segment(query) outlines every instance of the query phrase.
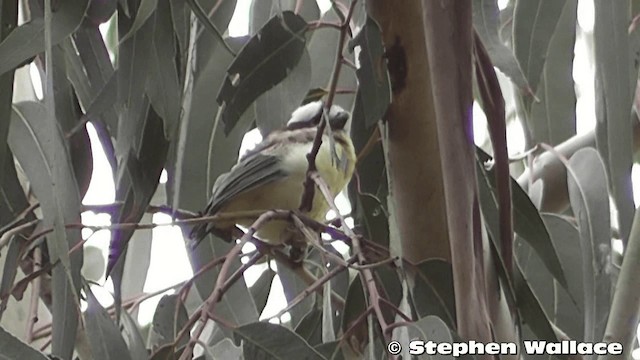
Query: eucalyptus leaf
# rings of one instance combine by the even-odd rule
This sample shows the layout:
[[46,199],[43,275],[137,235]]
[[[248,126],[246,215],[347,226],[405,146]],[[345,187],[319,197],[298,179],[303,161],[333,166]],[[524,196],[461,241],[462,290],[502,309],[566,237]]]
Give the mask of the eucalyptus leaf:
[[227,75],[218,95],[217,100],[220,105],[224,104],[222,119],[227,134],[232,130],[240,117],[254,100],[264,92],[281,82],[295,66],[303,55],[306,41],[304,34],[307,28],[306,20],[291,12],[287,11],[280,16],[272,19],[246,44],[227,70]]
[[80,197],[69,152],[65,144],[65,138],[54,116],[42,104],[33,102],[25,102],[14,105],[9,134],[9,145],[20,163],[33,187],[34,192],[40,203],[43,214],[43,224],[45,228],[53,230],[51,236],[47,236],[47,246],[50,263],[60,262],[62,266],[55,266],[52,271],[52,287],[56,288],[52,300],[53,331],[52,338],[53,354],[69,358],[73,350],[78,321],[78,309],[80,285],[80,273],[83,261],[82,252],[77,251],[69,255],[69,250],[82,240],[79,229],[66,229],[65,224],[81,222],[80,213]]
[[596,1],[594,25],[595,74],[596,142],[598,150],[604,162],[617,211],[620,236],[626,246],[635,210],[631,177],[631,169],[633,161],[633,134],[631,118],[631,112],[638,74],[628,56],[616,56],[612,54],[629,54],[629,44],[628,25],[630,18],[628,2],[618,2]]
[[567,179],[571,206],[577,220],[580,235],[584,297],[584,326],[585,330],[584,341],[598,341],[603,338],[610,306],[613,278],[609,270],[611,258],[611,231],[608,186],[604,165],[597,151],[592,148],[585,148],[576,152],[569,161],[569,170]]
[[366,23],[350,44],[351,47],[360,46],[359,58],[359,66],[356,72],[359,84],[358,91],[358,97],[361,102],[366,126],[370,127],[382,118],[391,102],[391,87],[389,75],[387,68],[384,45],[383,46],[381,29],[374,19],[367,17]]
[[269,358],[270,359],[316,359],[320,360],[324,357],[319,353],[297,334],[282,326],[263,322],[257,322],[242,326],[234,330],[234,337],[237,344],[242,339],[242,346],[245,359]]
[[0,358],[6,359],[37,360],[47,360],[48,358],[42,353],[26,344],[1,327],[0,328]]
[[500,18],[500,12],[498,7],[497,0],[473,0],[473,22],[474,28],[484,44],[493,64],[508,76],[518,87],[522,91],[531,93],[532,92],[521,68],[519,63],[511,49],[505,45],[497,30],[501,27]]
[[534,93],[537,91],[542,71],[545,63],[547,51],[549,43],[558,23],[563,8],[567,0],[548,1],[542,0],[518,0],[515,4],[513,20],[513,45],[515,54],[528,81],[530,87]]
[[[188,315],[185,307],[181,300],[179,294],[174,294],[172,295],[165,295],[160,299],[153,317],[153,323],[152,331],[159,335],[158,343],[154,344],[156,346],[160,346],[173,343],[177,335],[186,324],[188,320]],[[178,344],[178,346],[185,345],[188,339],[184,336]]]
[[[36,55],[45,51],[44,33],[44,19],[41,17],[37,17],[26,23],[17,27],[6,37],[0,43],[0,75],[4,74],[22,65]],[[85,13],[88,8],[90,1],[86,0],[68,0],[61,2],[59,8],[53,13],[52,20],[51,35],[52,45],[57,45],[75,31],[81,24]]]
[[85,290],[87,297],[88,308],[83,314],[87,335],[93,358],[97,360],[123,360],[132,359],[128,349],[118,327],[108,313],[100,304],[90,289],[86,286]]

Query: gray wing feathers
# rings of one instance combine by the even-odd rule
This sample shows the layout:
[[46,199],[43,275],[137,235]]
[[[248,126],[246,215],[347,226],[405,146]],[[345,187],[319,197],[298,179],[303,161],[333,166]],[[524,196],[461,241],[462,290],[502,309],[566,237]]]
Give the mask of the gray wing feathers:
[[[286,177],[287,174],[277,165],[279,161],[277,157],[258,154],[243,159],[228,172],[219,176],[213,187],[211,199],[206,208],[204,213],[208,215],[213,215],[226,205],[229,200],[242,193],[256,188],[260,186],[277,180]],[[209,223],[203,223],[195,226],[192,230],[190,236],[196,243],[203,239],[207,234],[213,230],[213,225]]]
[[229,172],[219,177],[214,186],[211,200],[205,211],[209,214],[214,214],[232,198],[242,193],[253,189],[257,187],[277,180],[285,177],[286,173],[277,165],[279,161],[277,157],[264,155],[256,155],[241,161]]

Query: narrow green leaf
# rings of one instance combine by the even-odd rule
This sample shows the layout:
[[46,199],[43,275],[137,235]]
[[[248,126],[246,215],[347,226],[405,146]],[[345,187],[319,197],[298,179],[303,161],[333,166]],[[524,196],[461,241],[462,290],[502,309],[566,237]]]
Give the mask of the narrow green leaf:
[[8,360],[14,359],[29,360],[48,360],[47,356],[35,349],[24,343],[1,327],[0,328],[0,358]]
[[130,38],[135,32],[139,30],[152,15],[156,9],[158,5],[158,0],[141,0],[137,12],[135,19],[130,29],[127,34],[122,37],[121,42],[123,42]]
[[[284,294],[288,304],[289,303],[309,286],[301,280],[293,271],[281,265],[278,269],[278,275],[283,288]],[[315,295],[312,294],[292,308],[289,312],[291,319],[292,328],[296,328],[305,316],[313,309],[315,301],[314,300]]]
[[540,340],[544,340],[548,342],[559,342],[551,326],[547,316],[541,306],[537,298],[531,289],[526,278],[525,278],[519,265],[516,261],[517,266],[514,269],[513,280],[518,310],[522,321],[528,325],[533,332]]
[[170,7],[169,2],[163,1],[159,5],[152,20],[154,21],[149,73],[147,78],[146,91],[149,97],[151,104],[159,115],[163,118],[165,137],[171,141],[175,137],[180,114],[181,92],[175,60],[176,56],[175,35],[172,28]]
[[[581,252],[575,250],[580,248],[580,236],[577,227],[566,219],[560,216],[551,214],[543,214],[543,218],[560,257],[565,274],[567,278],[568,288],[568,294],[565,294],[564,290],[560,289],[558,285],[554,283],[554,288],[557,296],[554,302],[555,312],[550,314],[556,324],[567,333],[570,338],[578,340],[582,340],[584,335],[584,301],[583,278],[582,269],[583,269]],[[544,286],[549,286],[547,282]]]
[[[514,224],[514,231],[530,244],[543,261],[556,280],[566,289],[567,284],[559,258],[543,221],[537,209],[533,204],[528,196],[515,180],[511,178]],[[483,215],[489,224],[488,230],[497,229],[498,219],[494,169],[487,170],[483,164],[492,158],[477,147],[477,171],[479,175],[478,182],[480,199]],[[499,233],[492,234],[493,239],[499,239]]]
[[497,0],[473,0],[473,24],[476,31],[484,44],[493,64],[510,78],[518,87],[522,91],[526,93],[532,93],[526,78],[512,50],[506,46],[499,35],[498,30],[501,26],[500,19],[500,12],[498,7]]
[[308,343],[313,346],[318,345],[322,343],[322,327],[323,311],[316,308],[312,308],[300,321],[295,328],[295,332],[299,335]]
[[[44,22],[43,18],[36,18],[31,21],[15,28],[0,44],[0,75],[12,70],[21,65],[34,56],[44,51]],[[87,0],[68,0],[60,2],[60,7],[53,13],[51,35],[52,45],[57,45],[75,31],[81,24],[86,10],[90,2]]]
[[100,304],[88,287],[85,288],[88,306],[87,309],[83,314],[87,335],[93,358],[97,360],[122,360],[131,359],[131,357],[124,340],[116,324],[105,309]]
[[356,71],[359,84],[358,91],[359,98],[362,103],[362,108],[366,126],[370,127],[382,118],[391,102],[391,87],[383,43],[381,30],[379,26],[373,18],[368,17],[364,26],[352,41],[350,47],[360,46],[359,61],[359,67]]
[[599,341],[604,334],[607,316],[609,312],[613,279],[609,269],[611,265],[611,233],[609,200],[606,173],[601,159],[597,151],[592,148],[585,148],[576,152],[569,161],[570,166],[567,179],[570,199],[572,209],[577,219],[581,245],[584,298],[585,328],[584,342]]
[[224,104],[222,120],[225,125],[225,133],[229,133],[240,117],[254,100],[267,90],[281,82],[299,61],[304,52],[306,40],[303,35],[307,28],[307,24],[300,16],[288,11],[282,13],[281,17],[272,18],[244,47],[227,70],[227,76],[221,88],[217,98],[218,104]]
[[550,40],[547,56],[537,95],[540,102],[534,102],[531,106],[531,115],[528,119],[531,125],[532,134],[535,142],[543,142],[555,146],[576,134],[576,112],[575,108],[576,100],[575,86],[572,75],[575,42],[576,36],[577,6],[577,0],[567,0],[554,33]]
[[[179,299],[180,295],[175,294],[173,295],[166,295],[161,298],[156,308],[153,319],[153,331],[160,336],[159,342],[154,345],[159,346],[172,343],[175,339],[177,335],[184,326],[188,320],[188,315],[185,306]],[[185,345],[188,339],[183,337],[180,343],[177,344],[178,346]]]
[[[0,43],[14,30],[17,25],[18,11],[18,0],[0,1]],[[13,94],[14,72],[12,71],[0,76],[0,119],[8,119],[11,115],[11,106]],[[11,158],[6,151],[8,148],[6,144],[9,128],[10,121],[0,121],[0,169],[4,169],[5,161],[10,161]],[[0,224],[3,222],[0,219]]]
[[137,324],[133,317],[126,311],[121,313],[121,322],[123,326],[123,331],[126,336],[125,339],[127,343],[129,350],[132,359],[143,359],[148,358],[148,352],[145,346],[145,343],[143,339]]
[[252,296],[256,305],[257,310],[258,314],[262,313],[266,304],[271,290],[271,286],[274,278],[277,273],[270,268],[266,269],[249,289]]
[[638,72],[634,69],[629,57],[621,54],[629,54],[629,43],[628,26],[630,19],[628,2],[595,1],[595,20],[594,27],[596,110],[596,142],[598,150],[604,162],[612,191],[612,196],[616,205],[621,239],[625,245],[630,232],[635,210],[631,178],[633,147],[633,131],[630,117]]
[[[351,181],[348,193],[353,209],[356,230],[370,240],[387,248],[389,247],[389,227],[387,205],[388,188],[386,170],[385,157],[383,148],[379,142],[367,155],[358,160],[356,169],[359,178],[359,182]],[[356,153],[360,153],[367,145],[373,135],[371,130],[367,130],[364,115],[363,105],[359,95],[357,95],[352,116],[351,133]]]
[[530,86],[535,94],[537,91],[541,75],[543,69],[550,40],[555,30],[564,6],[567,0],[548,1],[542,0],[519,0],[515,3],[513,22],[513,45],[515,54],[522,68]]
[[453,289],[453,277],[451,264],[441,259],[430,259],[416,265],[415,273],[415,281],[414,286],[410,289],[414,308],[419,317],[423,317],[431,315],[437,316],[445,322],[449,327],[454,328],[456,324],[455,301]]
[[[52,272],[52,286],[58,290],[54,292],[52,301],[54,353],[64,356],[70,355],[73,349],[78,319],[78,296],[82,263],[82,252],[78,251],[69,256],[69,249],[81,241],[80,229],[65,229],[65,224],[80,223],[80,198],[69,153],[65,143],[64,136],[55,118],[41,103],[25,102],[14,105],[9,134],[9,144],[11,148],[26,174],[41,205],[45,229],[53,229],[51,236],[47,236],[47,244],[51,263],[60,262],[62,266],[55,266]],[[47,120],[43,125],[43,119]]]

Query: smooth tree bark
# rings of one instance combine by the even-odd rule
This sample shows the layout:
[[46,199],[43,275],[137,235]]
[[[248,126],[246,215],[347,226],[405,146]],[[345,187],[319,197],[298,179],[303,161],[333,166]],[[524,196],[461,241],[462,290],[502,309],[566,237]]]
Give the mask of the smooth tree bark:
[[[481,232],[481,217],[476,189],[475,156],[472,117],[472,51],[473,47],[472,4],[471,0],[423,0],[424,27],[431,78],[433,93],[442,166],[453,271],[458,333],[464,338],[487,342],[492,340],[485,287],[485,276],[483,262],[483,244]],[[487,354],[482,358],[491,358]]]
[[402,254],[405,259],[414,263],[431,258],[442,258],[450,261],[450,252],[440,150],[439,151],[435,111],[424,35],[421,3],[417,1],[409,1],[401,3],[385,0],[369,0],[367,4],[369,13],[379,24],[382,31],[385,50],[392,85],[393,99],[385,117],[388,137],[388,161],[387,168],[390,180],[390,192],[394,199],[395,218],[402,247]]

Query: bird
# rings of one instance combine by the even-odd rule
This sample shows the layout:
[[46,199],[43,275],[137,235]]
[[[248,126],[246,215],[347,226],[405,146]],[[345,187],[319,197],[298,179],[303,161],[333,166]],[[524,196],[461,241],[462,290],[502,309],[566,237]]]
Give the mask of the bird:
[[[309,166],[307,156],[311,151],[324,112],[325,104],[321,99],[304,105],[293,111],[285,127],[270,133],[253,149],[245,153],[231,169],[218,177],[212,189],[212,195],[202,214],[208,216],[224,213],[245,212],[260,213],[275,209],[284,210],[295,210],[299,209]],[[334,198],[347,186],[354,172],[356,160],[355,149],[349,133],[351,115],[338,105],[332,105],[325,116],[329,130],[323,133],[322,141],[315,160],[317,171],[327,185]],[[226,240],[231,241],[231,234],[236,224],[249,228],[259,215],[254,218],[201,223],[194,226],[190,234],[192,246],[197,246],[210,232],[217,235],[225,234]],[[259,240],[271,245],[287,244],[292,239],[292,223],[284,219],[271,221],[258,228],[255,235]],[[321,192],[315,189],[311,209],[305,214],[316,221],[324,221],[330,207]]]

